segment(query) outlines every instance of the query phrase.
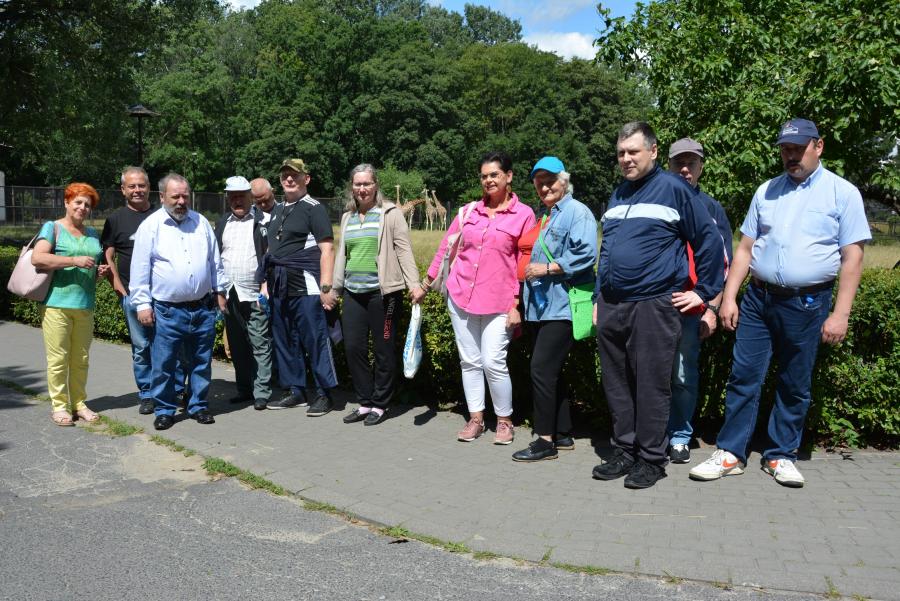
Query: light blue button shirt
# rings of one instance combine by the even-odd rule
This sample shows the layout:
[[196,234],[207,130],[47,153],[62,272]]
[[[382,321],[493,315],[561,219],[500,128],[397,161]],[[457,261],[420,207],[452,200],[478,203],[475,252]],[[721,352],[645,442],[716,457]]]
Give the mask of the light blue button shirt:
[[[595,279],[594,268],[597,257],[597,225],[596,220],[589,208],[568,194],[551,208],[548,222],[543,232],[544,242],[563,273],[538,278],[546,293],[547,301],[543,311],[539,311],[531,296],[529,284],[524,286],[525,320],[530,321],[571,320],[571,310],[569,306],[568,285],[591,282]],[[536,240],[533,248],[530,263],[550,263],[549,259],[544,252],[540,242]]]
[[770,283],[788,287],[805,287],[834,280],[839,272],[841,261],[840,248],[851,244],[870,240],[871,236],[860,193],[855,186],[820,165],[809,178],[798,184],[785,173],[761,185],[754,195],[747,215],[741,227],[741,233],[755,240],[752,247],[750,270],[753,276]]
[[226,277],[213,230],[207,220],[194,211],[189,211],[185,219],[180,223],[171,218],[163,207],[143,221],[137,231],[132,259],[130,288],[132,302],[138,311],[150,308],[152,299],[170,302],[186,302],[200,299],[212,292],[223,292],[228,282]]

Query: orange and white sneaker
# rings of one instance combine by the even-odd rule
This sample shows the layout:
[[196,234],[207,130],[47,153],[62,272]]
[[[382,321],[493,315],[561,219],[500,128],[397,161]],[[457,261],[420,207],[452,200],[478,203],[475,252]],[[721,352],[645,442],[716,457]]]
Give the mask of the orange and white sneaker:
[[722,449],[717,449],[710,458],[690,470],[689,475],[690,479],[705,481],[715,480],[728,475],[739,475],[744,472],[742,463],[731,453]]
[[794,488],[800,488],[804,486],[805,479],[796,467],[793,461],[782,458],[780,459],[764,460],[762,469],[774,477],[775,481],[784,486]]

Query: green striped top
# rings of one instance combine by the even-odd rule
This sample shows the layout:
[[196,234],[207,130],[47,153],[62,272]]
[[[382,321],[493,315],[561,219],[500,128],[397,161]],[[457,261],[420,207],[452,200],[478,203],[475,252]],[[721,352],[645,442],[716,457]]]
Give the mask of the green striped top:
[[348,220],[344,234],[347,259],[345,272],[344,289],[354,293],[365,293],[379,290],[377,267],[378,239],[379,227],[382,216],[382,209],[373,206],[362,219],[358,212],[352,213]]

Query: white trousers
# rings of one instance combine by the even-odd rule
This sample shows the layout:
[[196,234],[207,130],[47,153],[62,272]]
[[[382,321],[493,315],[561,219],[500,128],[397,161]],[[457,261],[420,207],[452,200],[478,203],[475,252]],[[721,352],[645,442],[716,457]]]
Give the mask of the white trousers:
[[463,386],[469,412],[482,412],[485,407],[485,377],[488,383],[495,413],[499,417],[509,417],[512,413],[512,387],[507,364],[507,352],[512,333],[506,328],[507,314],[471,315],[456,305],[452,300],[448,298],[448,308],[455,335],[461,366]]

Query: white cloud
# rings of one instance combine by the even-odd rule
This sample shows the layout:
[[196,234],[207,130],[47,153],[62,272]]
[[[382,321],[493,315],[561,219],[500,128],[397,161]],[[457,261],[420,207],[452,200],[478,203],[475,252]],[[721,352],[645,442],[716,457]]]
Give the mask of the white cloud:
[[231,7],[235,11],[243,9],[250,9],[254,8],[259,4],[261,0],[228,0],[227,4],[228,3]]
[[555,53],[565,58],[577,57],[591,60],[596,54],[596,50],[593,46],[594,37],[588,34],[576,32],[534,32],[524,37],[523,41],[528,44],[537,46],[541,50]]

